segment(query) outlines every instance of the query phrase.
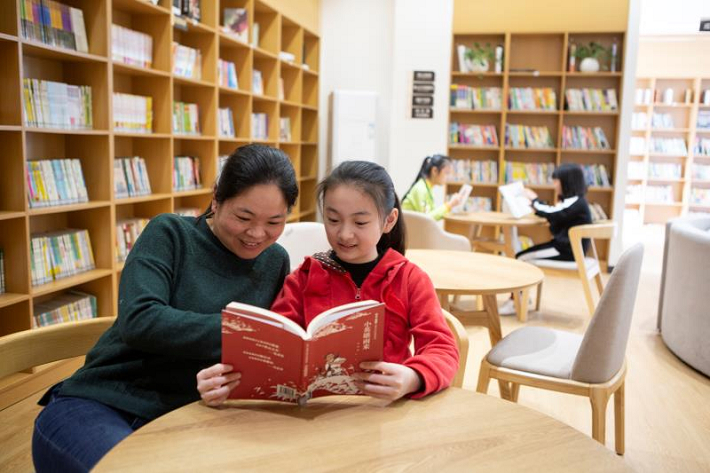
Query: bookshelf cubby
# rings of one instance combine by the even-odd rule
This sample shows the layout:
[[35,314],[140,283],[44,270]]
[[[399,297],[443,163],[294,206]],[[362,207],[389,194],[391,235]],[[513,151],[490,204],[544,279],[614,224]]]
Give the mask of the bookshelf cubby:
[[[710,165],[710,156],[706,156],[695,151],[696,139],[710,139],[710,129],[698,126],[699,115],[710,112],[710,106],[703,105],[703,93],[710,88],[710,79],[701,77],[682,77],[660,76],[660,77],[637,77],[632,138],[645,140],[645,148],[630,151],[630,166],[639,166],[642,173],[632,173],[630,168],[628,182],[641,195],[627,194],[625,204],[626,210],[638,212],[640,221],[644,223],[665,223],[668,219],[691,213],[710,214],[710,201],[695,202],[692,197],[695,189],[710,189],[710,180],[695,177],[694,166]],[[669,140],[675,139],[684,142],[686,152],[663,152],[651,146],[654,139]],[[640,127],[637,115],[645,114],[645,123]],[[667,170],[653,173],[654,168],[663,168]],[[662,199],[658,198],[659,191]]]
[[[473,185],[472,196],[490,198],[493,210],[502,210],[502,202],[496,187],[506,183],[506,164],[513,163],[558,165],[569,162],[584,165],[604,165],[611,181],[616,171],[620,109],[597,111],[570,111],[565,98],[567,89],[612,89],[616,92],[617,104],[621,104],[622,73],[602,70],[596,73],[569,72],[569,42],[580,44],[595,41],[609,47],[616,40],[619,52],[616,67],[617,71],[623,70],[624,32],[579,33],[562,31],[545,33],[520,33],[502,32],[498,34],[456,33],[453,38],[451,84],[477,88],[499,88],[502,105],[501,110],[460,108],[450,103],[449,124],[495,125],[499,146],[475,146],[449,142],[448,155],[455,160],[472,161],[493,161],[497,164],[498,175],[494,182],[480,182],[457,179],[447,183],[446,194],[456,192],[465,182]],[[480,72],[462,72],[459,62],[457,46],[462,45],[472,49],[476,43],[482,46],[503,46],[502,72],[495,72],[495,60],[489,61],[488,70]],[[564,148],[562,142],[563,128],[576,127],[602,128],[611,149],[597,150]],[[554,144],[549,148],[520,148],[506,143],[506,125],[519,125],[531,127],[546,127]],[[509,102],[509,94],[513,88],[552,89],[555,96],[555,109],[543,109],[538,106],[523,110],[513,108]],[[588,201],[600,204],[609,217],[613,214],[613,187],[589,186]],[[550,182],[527,184],[545,200],[552,201],[554,190]],[[536,243],[550,236],[542,229],[521,229],[521,233],[532,237]],[[599,248],[601,258],[608,256],[608,243]],[[498,236],[491,232],[487,237]]]
[[[117,315],[117,290],[123,263],[116,261],[116,222],[132,218],[151,218],[158,214],[188,208],[203,210],[208,206],[217,172],[217,156],[231,154],[236,148],[252,142],[252,112],[269,114],[268,140],[259,141],[283,149],[293,161],[302,194],[288,221],[315,220],[316,214],[314,194],[318,167],[318,90],[319,36],[260,0],[203,1],[200,22],[174,16],[170,0],[159,0],[157,6],[143,0],[67,0],[68,4],[83,11],[88,47],[87,54],[23,38],[20,31],[19,0],[6,0],[0,18],[0,87],[4,96],[0,102],[0,140],[3,144],[0,179],[0,247],[4,251],[7,293],[0,294],[0,336],[31,328],[34,305],[73,289],[96,295],[99,317]],[[23,119],[23,77],[91,87],[93,127],[87,130],[30,127]],[[88,230],[97,268],[38,286],[31,286],[31,235],[68,228]],[[77,157],[81,163],[89,199],[86,203],[29,209],[26,165],[29,160]],[[114,92],[152,97],[153,133],[130,133],[113,130]],[[138,67],[113,58],[111,28],[113,24],[149,35],[153,43],[151,67]],[[114,159],[137,156],[144,158],[152,194],[116,199],[114,188]],[[172,179],[175,156],[200,157],[201,189],[174,192]],[[173,74],[173,42],[201,50],[201,78],[185,78]],[[173,105],[176,101],[199,104],[200,135],[173,134]],[[222,30],[223,8],[245,8],[248,14],[249,42],[242,42]],[[28,377],[52,372],[50,367],[0,380],[0,404],[10,399]],[[235,63],[239,87],[233,90],[218,85],[217,64],[219,58]],[[228,107],[232,110],[236,137],[218,137],[218,109]],[[290,118],[291,140],[282,143],[279,138],[279,118]],[[261,70],[265,94],[257,95],[252,93],[252,71]],[[259,47],[252,43],[255,22],[259,23]],[[279,59],[281,50],[295,55],[294,62]],[[283,79],[284,99],[279,98],[279,79]]]

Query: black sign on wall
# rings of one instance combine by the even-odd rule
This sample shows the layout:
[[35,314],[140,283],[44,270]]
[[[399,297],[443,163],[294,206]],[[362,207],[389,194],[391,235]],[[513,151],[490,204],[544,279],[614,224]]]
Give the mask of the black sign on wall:
[[413,71],[412,92],[412,107],[411,118],[420,119],[433,119],[433,112],[435,85],[435,71]]

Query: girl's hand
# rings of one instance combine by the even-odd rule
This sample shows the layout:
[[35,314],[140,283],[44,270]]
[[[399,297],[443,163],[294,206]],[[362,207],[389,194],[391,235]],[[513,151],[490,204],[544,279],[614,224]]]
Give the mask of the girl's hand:
[[531,200],[531,201],[537,198],[539,196],[534,191],[528,188],[524,188],[524,192],[527,198]]
[[204,369],[197,373],[196,377],[197,381],[197,389],[206,405],[215,407],[220,405],[227,399],[230,392],[240,383],[241,373],[237,372],[233,372],[233,366],[219,363]]
[[458,206],[461,202],[461,197],[459,193],[455,193],[457,194],[453,194],[453,195],[447,203],[448,209],[452,209]]
[[417,372],[411,368],[400,364],[383,362],[364,362],[360,364],[360,369],[376,371],[375,373],[362,372],[354,373],[353,375],[359,388],[366,394],[376,398],[394,401],[410,393],[418,391],[422,388],[422,382]]

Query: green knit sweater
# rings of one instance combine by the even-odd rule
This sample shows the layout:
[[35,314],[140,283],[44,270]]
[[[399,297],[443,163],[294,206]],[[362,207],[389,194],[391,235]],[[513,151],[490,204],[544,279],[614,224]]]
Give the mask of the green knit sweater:
[[200,398],[196,389],[196,375],[199,370],[218,362],[221,357],[221,309],[233,300],[269,309],[289,270],[289,256],[281,246],[274,244],[253,260],[241,259],[224,247],[208,227],[204,218],[181,217],[171,214],[163,214],[151,220],[129,255],[120,279],[118,318],[87,355],[85,365],[63,383],[60,394],[91,399],[150,420]]

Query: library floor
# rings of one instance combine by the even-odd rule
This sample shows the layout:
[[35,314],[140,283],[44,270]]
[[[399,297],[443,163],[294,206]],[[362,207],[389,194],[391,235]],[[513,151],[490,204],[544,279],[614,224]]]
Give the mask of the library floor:
[[[663,228],[657,226],[644,228],[642,235],[646,248],[640,286],[627,353],[628,369],[626,392],[626,452],[624,459],[634,470],[644,472],[689,472],[710,471],[710,380],[678,360],[665,346],[655,329],[663,242]],[[541,313],[530,313],[528,324],[552,327],[583,333],[588,321],[581,285],[574,279],[548,277],[546,281]],[[5,410],[0,417],[0,471],[33,471],[29,451],[22,451],[20,446],[30,444],[32,419],[36,416],[37,407],[28,400]],[[519,404],[535,409],[560,420],[589,435],[591,431],[591,411],[588,399],[521,387]],[[471,341],[465,387],[475,389],[480,361],[489,348],[488,334],[482,329],[471,326],[468,330]],[[607,447],[613,449],[613,407],[607,411]],[[520,325],[514,317],[503,317],[503,334],[509,333]],[[489,394],[498,396],[496,383],[491,383]],[[554,296],[565,293],[564,298]]]

